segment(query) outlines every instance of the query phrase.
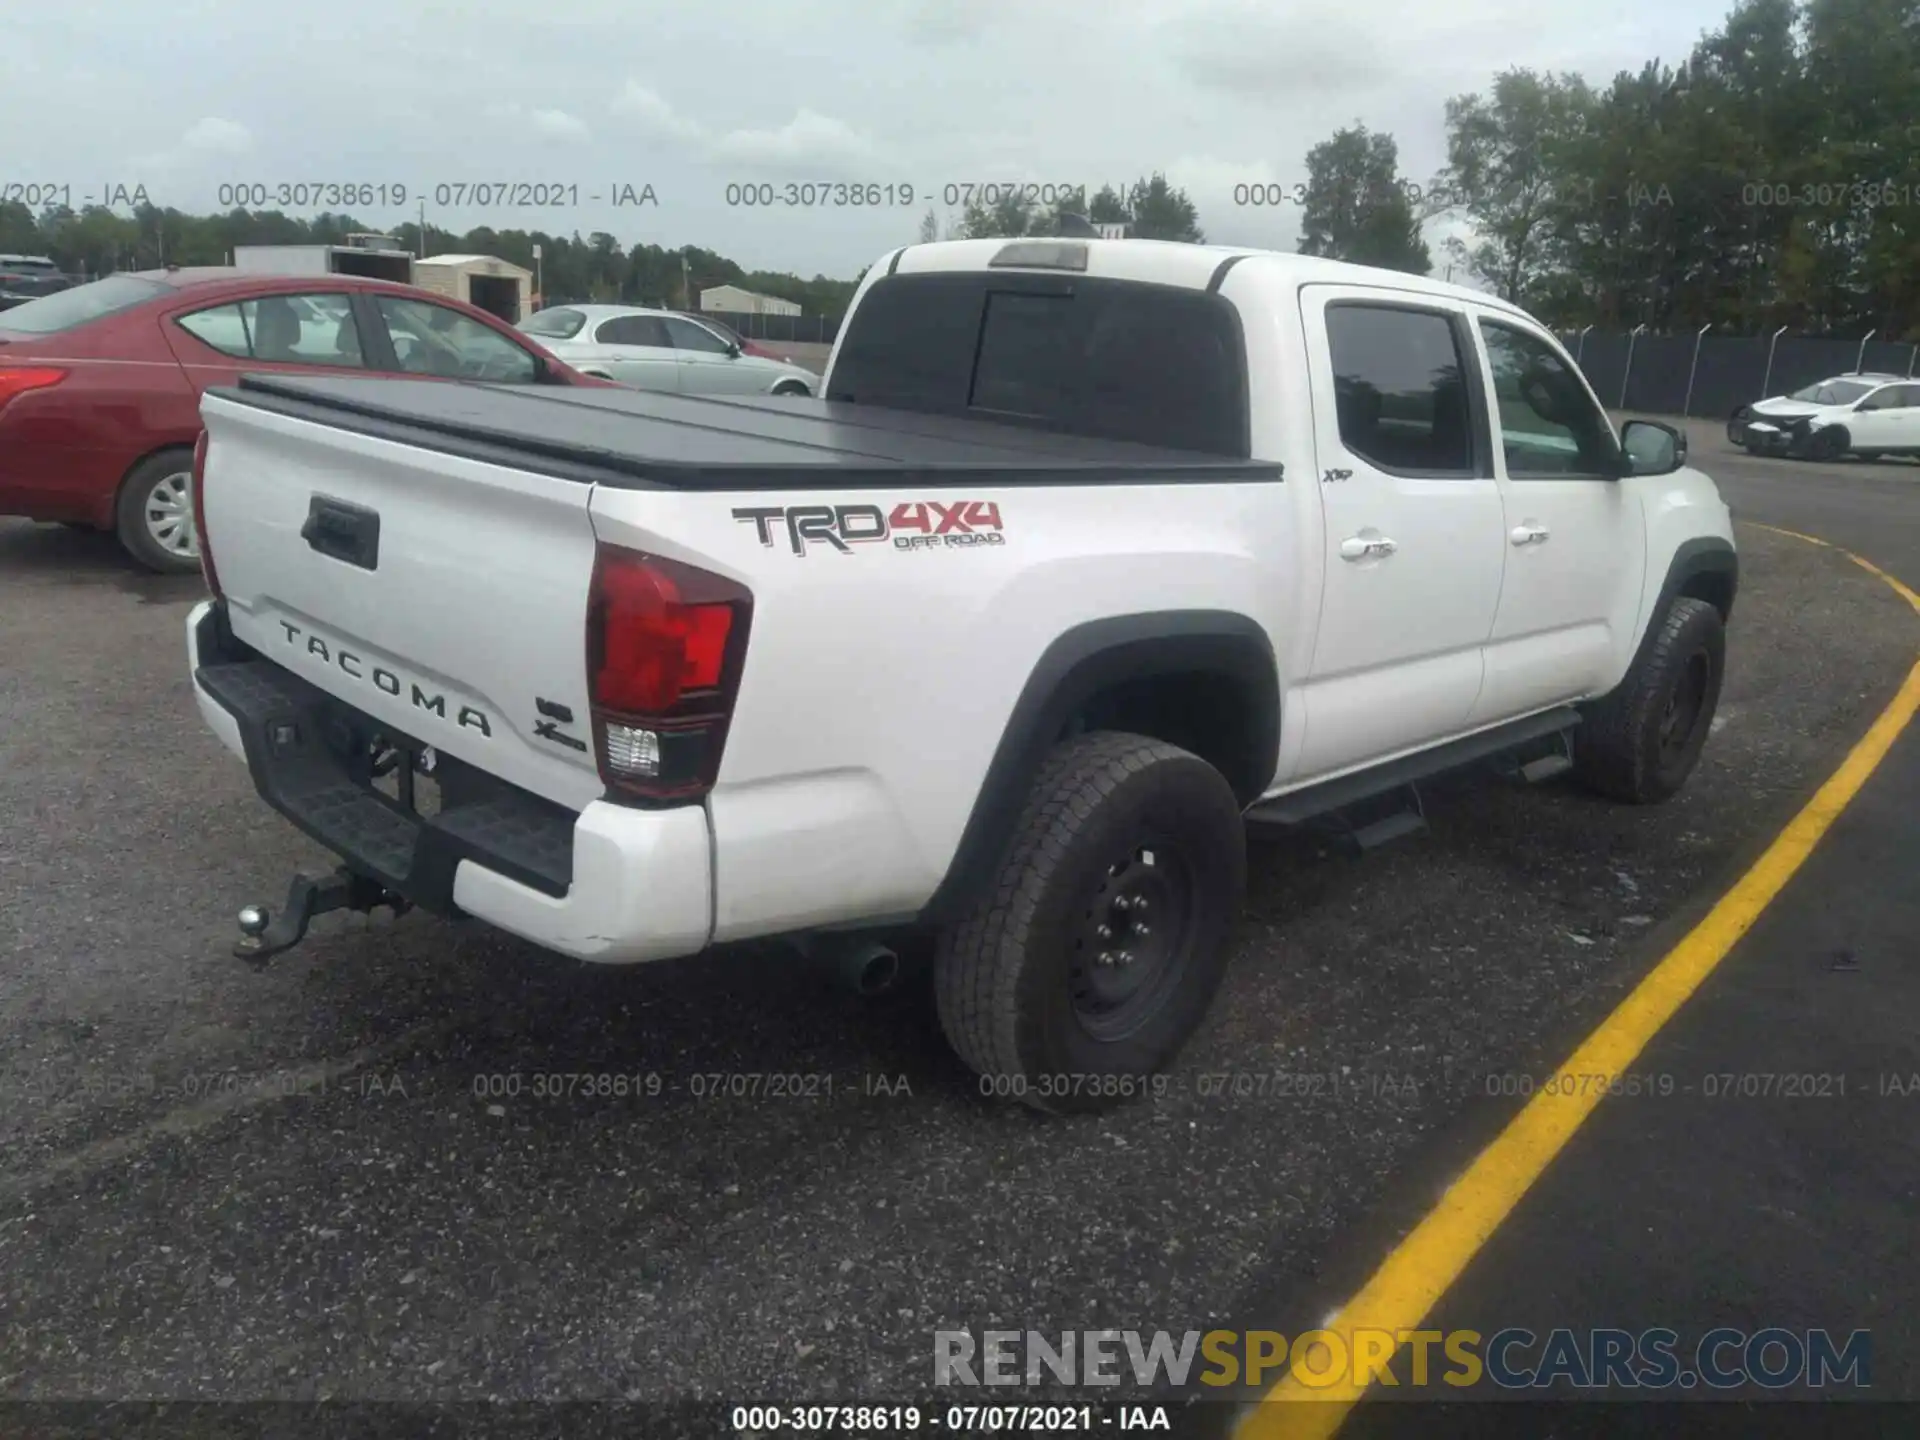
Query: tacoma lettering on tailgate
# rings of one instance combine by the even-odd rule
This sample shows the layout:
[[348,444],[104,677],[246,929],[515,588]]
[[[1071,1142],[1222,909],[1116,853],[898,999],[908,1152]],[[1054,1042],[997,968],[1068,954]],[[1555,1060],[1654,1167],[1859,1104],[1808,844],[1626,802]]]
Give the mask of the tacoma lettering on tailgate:
[[[280,625],[290,645],[316,657],[323,663],[335,666],[343,673],[361,683],[370,683],[388,695],[397,697],[403,693],[403,681],[393,671],[377,664],[370,665],[351,651],[337,645],[330,647],[326,641],[289,622],[281,621]],[[447,697],[442,693],[425,691],[417,682],[407,681],[412,705],[445,718],[448,713]],[[457,711],[457,724],[491,738],[490,722],[484,712],[464,704]]]

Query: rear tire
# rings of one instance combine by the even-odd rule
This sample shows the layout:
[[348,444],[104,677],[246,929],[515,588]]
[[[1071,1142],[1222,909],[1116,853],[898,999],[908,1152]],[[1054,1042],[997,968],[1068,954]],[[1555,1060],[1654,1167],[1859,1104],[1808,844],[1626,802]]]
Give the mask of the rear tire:
[[169,574],[199,573],[199,551],[191,507],[192,451],[181,449],[158,452],[134,467],[122,485],[117,504],[117,532],[123,548],[138,563],[153,571]]
[[1711,727],[1723,678],[1725,653],[1724,627],[1719,612],[1703,600],[1681,597],[1672,601],[1649,643],[1620,687],[1590,709],[1583,723],[1574,730],[1575,775],[1592,790],[1623,803],[1658,804],[1680,791],[1694,767]]
[[933,970],[942,1029],[959,1055],[981,1078],[981,1091],[1057,1113],[1105,1110],[1140,1095],[1198,1026],[1219,986],[1246,883],[1245,833],[1240,804],[1221,772],[1187,751],[1147,737],[1094,731],[1058,745],[1041,769],[997,872],[969,911],[939,937]]

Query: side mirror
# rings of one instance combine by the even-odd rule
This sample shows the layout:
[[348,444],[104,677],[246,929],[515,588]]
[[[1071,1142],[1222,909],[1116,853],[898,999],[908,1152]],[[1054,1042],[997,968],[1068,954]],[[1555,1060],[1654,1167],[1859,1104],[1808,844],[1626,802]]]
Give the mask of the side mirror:
[[1687,457],[1687,441],[1684,433],[1677,428],[1655,421],[1629,420],[1622,426],[1621,439],[1625,476],[1650,476],[1672,473],[1685,465]]
[[729,341],[727,344],[727,354],[730,359],[738,359],[742,353],[741,347],[738,343]]

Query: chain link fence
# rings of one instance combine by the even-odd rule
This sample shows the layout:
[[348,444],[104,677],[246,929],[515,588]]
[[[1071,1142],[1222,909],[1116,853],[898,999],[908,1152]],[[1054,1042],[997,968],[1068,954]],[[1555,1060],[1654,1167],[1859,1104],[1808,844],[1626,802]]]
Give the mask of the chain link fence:
[[706,315],[728,326],[745,338],[758,341],[819,343],[830,344],[836,339],[842,317],[772,314],[724,311],[703,311]]

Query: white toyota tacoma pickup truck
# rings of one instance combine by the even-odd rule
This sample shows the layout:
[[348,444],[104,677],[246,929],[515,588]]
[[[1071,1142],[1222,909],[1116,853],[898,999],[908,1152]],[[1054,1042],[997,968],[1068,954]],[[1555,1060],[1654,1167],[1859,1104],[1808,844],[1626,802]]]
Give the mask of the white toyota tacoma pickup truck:
[[1668,798],[1695,767],[1718,697],[1738,567],[1727,508],[1666,425],[1611,422],[1562,346],[1527,314],[1484,293],[1291,254],[1134,241],[989,240],[915,245],[882,257],[861,284],[813,401],[372,379],[256,377],[206,395],[195,497],[209,599],[190,614],[186,636],[199,709],[272,806],[342,860],[331,877],[295,876],[284,912],[243,911],[241,952],[263,958],[298,941],[314,913],[384,904],[473,917],[586,962],[641,963],[762,936],[869,963],[909,937],[930,937],[939,1018],[958,1053],[1002,1092],[1057,1110],[1111,1105],[1175,1054],[1218,990],[1244,888],[1246,822],[1348,817],[1362,843],[1410,826],[1396,799],[1424,775],[1497,758],[1531,778],[1559,769],[1625,803]]

